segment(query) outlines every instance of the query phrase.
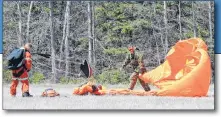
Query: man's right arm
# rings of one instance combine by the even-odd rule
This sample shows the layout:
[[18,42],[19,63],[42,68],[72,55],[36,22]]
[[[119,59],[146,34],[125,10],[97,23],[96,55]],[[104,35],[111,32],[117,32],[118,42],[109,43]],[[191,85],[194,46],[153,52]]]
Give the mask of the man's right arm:
[[124,62],[123,66],[122,67],[124,68],[131,62],[130,57],[129,55],[128,55]]
[[25,52],[25,66],[28,72],[29,71],[30,71],[32,67],[32,61],[30,52]]

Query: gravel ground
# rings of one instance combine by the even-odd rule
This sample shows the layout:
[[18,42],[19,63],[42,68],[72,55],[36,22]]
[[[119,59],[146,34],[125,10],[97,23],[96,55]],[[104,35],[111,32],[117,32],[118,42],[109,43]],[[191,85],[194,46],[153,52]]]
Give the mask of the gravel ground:
[[[80,110],[85,109],[122,109],[120,110],[127,109],[183,109],[207,109],[214,110],[214,85],[211,85],[208,93],[208,97],[193,98],[181,97],[168,97],[146,96],[124,96],[120,95],[116,96],[112,96],[108,95],[104,96],[94,96],[90,95],[86,96],[78,96],[72,95],[73,88],[77,85],[62,85],[58,84],[54,85],[31,85],[30,91],[35,97],[29,98],[21,98],[21,85],[18,86],[17,91],[17,97],[11,97],[9,93],[9,89],[10,85],[8,84],[3,85],[3,109],[9,110],[12,109],[32,109],[30,110],[37,109],[76,109]],[[45,98],[40,96],[44,89],[48,88],[51,87],[61,94],[61,97],[48,98],[50,97]],[[108,89],[115,88],[121,88],[126,86],[120,85],[112,85],[107,87]],[[140,90],[140,87],[135,88]]]

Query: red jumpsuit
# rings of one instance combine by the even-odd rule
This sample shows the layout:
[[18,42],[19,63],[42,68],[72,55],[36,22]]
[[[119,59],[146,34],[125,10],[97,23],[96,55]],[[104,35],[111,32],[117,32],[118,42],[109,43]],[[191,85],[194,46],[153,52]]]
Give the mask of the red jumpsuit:
[[[16,89],[19,82],[20,80],[22,83],[22,93],[27,92],[29,92],[29,84],[28,75],[28,71],[30,71],[32,67],[32,64],[31,55],[29,51],[26,51],[24,57],[25,55],[24,60],[24,66],[20,68],[17,70],[12,70],[12,72],[13,76],[11,85],[10,89],[10,93],[13,97],[14,96],[16,95]],[[18,78],[17,76],[20,72],[21,74]]]

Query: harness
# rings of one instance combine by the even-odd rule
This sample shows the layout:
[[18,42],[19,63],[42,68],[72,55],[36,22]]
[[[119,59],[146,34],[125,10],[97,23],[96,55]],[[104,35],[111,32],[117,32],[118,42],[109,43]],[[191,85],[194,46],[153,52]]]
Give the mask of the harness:
[[20,77],[25,71],[26,70],[28,69],[24,66],[26,65],[24,65],[20,68],[22,69],[16,73],[12,73],[14,77]]
[[18,81],[28,80],[28,78],[12,78],[12,80],[20,80]]

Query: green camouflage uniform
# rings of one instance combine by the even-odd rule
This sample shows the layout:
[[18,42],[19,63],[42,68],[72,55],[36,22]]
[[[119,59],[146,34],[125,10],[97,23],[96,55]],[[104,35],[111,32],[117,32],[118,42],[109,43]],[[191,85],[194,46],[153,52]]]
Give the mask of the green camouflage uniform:
[[146,85],[145,82],[140,79],[139,78],[139,73],[143,74],[144,73],[146,72],[146,69],[144,65],[143,58],[143,54],[139,53],[135,52],[137,53],[131,54],[132,53],[128,54],[128,55],[124,63],[123,68],[124,68],[129,64],[133,67],[134,73],[130,76],[130,80],[131,80],[129,89],[132,90],[133,90],[135,85],[136,85],[137,79],[139,79],[140,83],[144,89],[145,91],[149,91],[150,89],[147,83]]

